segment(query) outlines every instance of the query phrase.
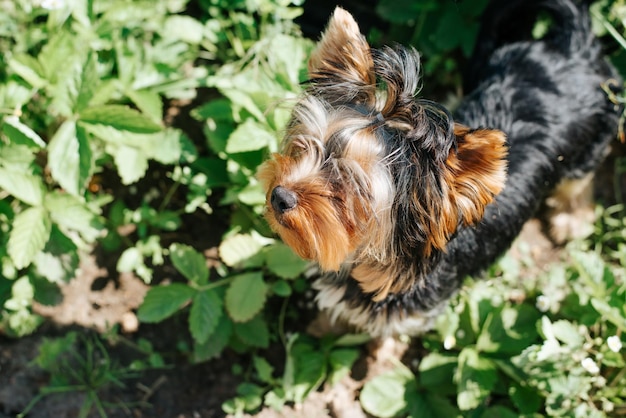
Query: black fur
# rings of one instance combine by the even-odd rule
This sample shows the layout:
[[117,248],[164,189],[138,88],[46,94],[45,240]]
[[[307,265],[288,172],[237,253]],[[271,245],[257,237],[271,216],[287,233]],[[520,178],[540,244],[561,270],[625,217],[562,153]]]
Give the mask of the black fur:
[[[324,286],[345,287],[344,301],[351,307],[368,306],[370,314],[407,315],[426,313],[448,299],[459,287],[466,276],[479,274],[508,249],[526,221],[533,217],[544,200],[561,180],[579,178],[594,170],[604,157],[610,141],[617,137],[620,110],[608,98],[601,85],[611,80],[621,86],[616,70],[603,58],[599,43],[591,32],[587,6],[568,0],[529,1],[525,0],[498,0],[489,5],[465,81],[465,89],[469,93],[454,114],[455,120],[473,128],[484,127],[500,129],[507,134],[509,151],[508,164],[508,178],[504,189],[493,204],[489,205],[481,223],[474,227],[461,228],[447,246],[446,252],[432,259],[434,263],[408,293],[392,294],[377,302],[372,300],[373,295],[363,293],[355,279],[350,281],[348,268],[338,273],[326,273],[320,280]],[[544,10],[552,16],[552,28],[541,40],[533,40],[530,33],[539,10]],[[380,59],[385,50],[379,50],[373,54]]]

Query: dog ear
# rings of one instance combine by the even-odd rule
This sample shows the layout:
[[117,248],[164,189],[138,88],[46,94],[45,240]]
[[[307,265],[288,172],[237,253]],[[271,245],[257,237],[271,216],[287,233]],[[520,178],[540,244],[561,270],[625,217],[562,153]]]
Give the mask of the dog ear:
[[329,83],[353,83],[369,85],[375,85],[376,81],[370,47],[365,38],[360,32],[358,25],[350,13],[338,6],[330,19],[326,29],[308,63],[309,75],[313,82],[325,80]]
[[446,162],[448,169],[448,175],[446,180],[451,189],[451,198],[456,209],[456,216],[460,216],[465,225],[477,223],[483,216],[485,208],[503,188],[506,180],[506,162],[505,158],[507,153],[505,134],[499,130],[485,129],[478,129],[474,130],[459,124],[455,124],[454,131],[457,141],[456,149],[451,150]]

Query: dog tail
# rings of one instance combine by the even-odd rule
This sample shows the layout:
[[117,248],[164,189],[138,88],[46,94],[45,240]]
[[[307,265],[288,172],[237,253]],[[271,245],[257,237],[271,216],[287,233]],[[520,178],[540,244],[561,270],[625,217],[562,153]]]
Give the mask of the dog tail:
[[[589,6],[590,0],[492,0],[483,13],[481,27],[471,61],[473,67],[466,76],[466,82],[470,82],[480,75],[480,68],[486,66],[490,57],[495,50],[507,44],[518,42],[535,41],[539,38],[556,51],[571,56],[581,53],[590,53],[599,54],[600,52],[591,29],[591,23],[589,15]],[[548,29],[542,34],[533,33],[541,22],[546,24]]]

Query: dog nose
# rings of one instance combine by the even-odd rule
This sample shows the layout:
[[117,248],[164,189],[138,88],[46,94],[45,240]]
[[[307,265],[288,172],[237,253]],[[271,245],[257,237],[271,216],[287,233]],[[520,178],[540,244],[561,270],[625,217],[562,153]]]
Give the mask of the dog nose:
[[296,207],[298,202],[297,197],[295,193],[281,186],[277,186],[272,190],[271,197],[271,204],[273,209],[278,213],[282,214]]

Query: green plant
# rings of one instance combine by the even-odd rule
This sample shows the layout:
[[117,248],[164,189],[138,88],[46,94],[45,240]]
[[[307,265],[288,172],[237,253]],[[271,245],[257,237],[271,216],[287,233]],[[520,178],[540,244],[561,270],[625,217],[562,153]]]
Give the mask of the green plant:
[[[109,2],[87,0],[76,2],[3,2],[3,29],[0,40],[3,58],[0,64],[0,108],[5,115],[0,121],[0,186],[2,190],[0,209],[0,227],[4,231],[0,247],[3,268],[0,280],[3,330],[10,334],[21,335],[31,332],[37,323],[30,309],[30,303],[16,286],[38,297],[48,282],[54,284],[72,277],[78,265],[78,252],[88,250],[98,239],[111,234],[117,225],[104,217],[103,208],[115,198],[99,188],[98,177],[117,175],[123,185],[130,185],[145,176],[150,159],[169,164],[181,161],[186,140],[181,131],[163,126],[163,98],[188,98],[194,96],[198,81],[207,71],[191,65],[207,29],[200,24],[188,25],[184,33],[177,29],[182,18],[187,24],[191,18],[175,15],[184,9],[185,2],[163,1],[150,3],[151,7],[121,0]],[[24,302],[17,307],[16,297]],[[157,225],[166,230],[171,225]]]
[[100,399],[99,393],[112,386],[124,389],[123,381],[135,375],[137,369],[119,367],[110,356],[107,349],[98,336],[79,334],[75,332],[70,332],[61,338],[49,339],[44,339],[40,346],[39,354],[34,361],[37,366],[50,374],[50,382],[40,389],[39,393],[22,412],[19,417],[27,416],[28,412],[44,397],[69,392],[84,392],[86,396],[78,416],[87,418],[94,407],[100,417],[107,417],[105,408],[113,408],[122,406],[117,404],[108,404]]
[[274,369],[264,358],[257,356],[252,357],[251,378],[238,386],[236,397],[225,402],[222,407],[225,413],[239,415],[245,412],[253,412],[263,405],[279,410],[287,403],[302,403],[311,392],[319,388],[326,381],[333,385],[350,372],[353,364],[360,354],[358,348],[350,347],[364,341],[361,337],[348,335],[338,339],[328,338],[318,340],[304,335],[294,334],[285,343],[286,357],[283,375],[279,377],[274,377]]

